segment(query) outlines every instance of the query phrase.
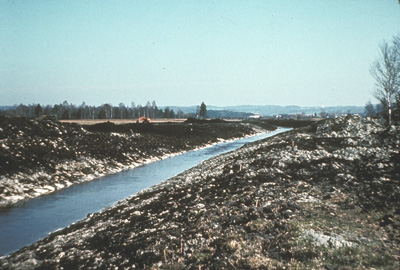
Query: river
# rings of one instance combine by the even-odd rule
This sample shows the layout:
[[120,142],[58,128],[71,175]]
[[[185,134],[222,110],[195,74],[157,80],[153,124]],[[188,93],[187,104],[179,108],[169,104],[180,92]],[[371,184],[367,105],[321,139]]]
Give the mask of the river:
[[142,166],[134,169],[107,176],[88,182],[78,184],[51,194],[28,200],[8,209],[0,209],[0,255],[5,255],[31,244],[46,236],[55,230],[63,228],[86,217],[90,213],[98,212],[107,207],[142,190],[159,183],[197,165],[200,162],[215,156],[234,150],[247,143],[270,137],[290,129],[281,128],[272,132],[218,144],[198,150],[189,152]]

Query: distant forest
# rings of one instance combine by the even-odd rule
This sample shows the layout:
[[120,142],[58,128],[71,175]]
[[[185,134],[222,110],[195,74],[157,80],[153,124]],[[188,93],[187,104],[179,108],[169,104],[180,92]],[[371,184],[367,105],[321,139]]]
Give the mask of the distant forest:
[[183,113],[181,110],[175,111],[169,107],[165,107],[164,110],[157,107],[156,102],[147,102],[145,106],[138,104],[137,106],[133,101],[129,107],[122,103],[120,103],[117,107],[107,103],[100,106],[92,106],[88,105],[84,102],[78,106],[65,101],[61,104],[42,106],[39,104],[24,105],[22,104],[11,107],[9,107],[1,113],[13,116],[20,116],[30,118],[35,118],[43,115],[47,115],[55,118],[55,120],[82,119],[135,119],[143,116],[151,118],[186,118],[196,115],[193,113]]

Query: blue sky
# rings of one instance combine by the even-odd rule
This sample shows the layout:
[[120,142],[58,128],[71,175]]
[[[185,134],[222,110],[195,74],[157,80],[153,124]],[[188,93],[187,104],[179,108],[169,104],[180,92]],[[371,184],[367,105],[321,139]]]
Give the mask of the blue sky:
[[306,106],[363,105],[370,99],[374,103],[371,93],[374,88],[374,82],[369,72],[370,66],[378,55],[378,46],[384,39],[391,40],[392,36],[400,33],[400,6],[397,0],[366,0],[326,1],[322,0],[294,1],[207,1],[155,1],[149,0],[111,1],[1,0],[0,5],[0,105],[27,104],[35,103],[46,104],[60,103],[66,100],[71,103],[80,104],[84,101],[91,105],[129,103],[143,104],[154,99],[159,105],[199,105],[202,101],[211,105],[295,105]]

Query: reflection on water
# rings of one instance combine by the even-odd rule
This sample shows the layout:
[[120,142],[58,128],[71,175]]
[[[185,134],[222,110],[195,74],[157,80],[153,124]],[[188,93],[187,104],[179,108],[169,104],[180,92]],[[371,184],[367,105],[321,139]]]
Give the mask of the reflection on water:
[[4,255],[30,244],[46,236],[53,231],[68,226],[72,223],[84,218],[90,213],[97,212],[117,202],[153,185],[161,182],[179,173],[196,165],[200,162],[217,155],[231,151],[247,143],[259,140],[289,130],[281,129],[277,131],[234,141],[219,144],[199,150],[185,153],[180,155],[116,174],[104,177],[88,182],[72,186],[66,189],[44,196],[39,197],[19,204],[13,208],[0,211],[0,255]]

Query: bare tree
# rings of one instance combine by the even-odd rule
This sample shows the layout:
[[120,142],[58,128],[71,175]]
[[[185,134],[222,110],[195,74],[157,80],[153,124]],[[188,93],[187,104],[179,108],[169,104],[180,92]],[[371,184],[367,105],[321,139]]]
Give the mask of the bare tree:
[[400,56],[396,49],[396,45],[394,44],[392,45],[384,41],[380,47],[380,55],[378,59],[373,64],[370,71],[376,82],[376,88],[374,93],[374,97],[378,99],[384,106],[387,110],[388,123],[390,127],[392,123],[392,108],[395,98],[399,91],[400,83]]
[[124,119],[125,117],[125,107],[124,103],[119,103],[120,118],[120,119]]
[[[394,51],[397,56],[398,66],[400,66],[400,34],[396,35],[398,36],[394,36],[393,41],[393,43]],[[397,82],[397,86],[399,90],[400,88],[400,71],[397,75],[398,79]]]
[[156,102],[153,100],[151,107],[152,105],[152,117],[154,120],[155,116],[155,115],[157,108]]
[[375,109],[372,103],[370,102],[372,101],[368,101],[364,108],[364,112],[367,117],[374,117],[376,113],[375,110]]
[[85,102],[83,101],[81,105],[80,106],[80,110],[81,108],[80,113],[80,119],[86,119],[86,107],[87,107]]
[[147,101],[145,109],[145,117],[150,117],[150,112],[152,107],[150,101]]

